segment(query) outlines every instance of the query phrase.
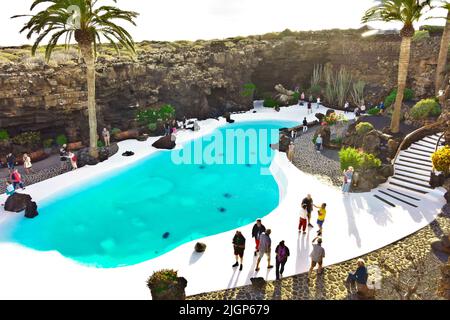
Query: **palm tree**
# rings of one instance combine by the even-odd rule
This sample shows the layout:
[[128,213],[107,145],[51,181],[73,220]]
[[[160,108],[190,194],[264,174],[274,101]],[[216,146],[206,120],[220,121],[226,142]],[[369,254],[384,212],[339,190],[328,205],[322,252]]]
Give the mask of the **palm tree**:
[[447,69],[448,51],[450,43],[450,3],[446,1],[442,3],[442,8],[447,9],[446,25],[442,37],[440,50],[437,65],[435,85],[435,91],[437,97],[439,95],[439,91],[443,89],[445,75]]
[[378,4],[366,11],[362,19],[363,24],[373,21],[396,22],[400,22],[404,25],[400,32],[402,38],[399,61],[398,84],[397,95],[394,107],[391,124],[391,129],[392,133],[398,133],[400,130],[400,125],[401,111],[406,84],[410,60],[411,44],[412,38],[415,34],[415,30],[413,24],[421,18],[425,12],[426,8],[431,8],[431,0],[377,0]]
[[[31,50],[34,56],[41,42],[49,35],[50,38],[46,45],[45,56],[48,61],[59,40],[63,38],[67,50],[73,37],[76,41],[82,56],[86,65],[87,73],[88,107],[90,135],[90,155],[97,158],[98,154],[97,144],[98,140],[95,92],[95,63],[97,51],[97,45],[101,43],[102,38],[106,39],[119,53],[119,45],[134,55],[135,53],[134,41],[128,31],[114,22],[116,20],[124,20],[135,25],[134,19],[139,15],[135,12],[121,10],[113,6],[95,6],[101,0],[35,0],[30,7],[31,12],[40,4],[47,3],[47,8],[33,15],[22,15],[11,17],[14,18],[26,16],[31,17],[20,32],[28,31],[26,38],[30,39],[33,35],[37,37]],[[113,0],[115,4],[118,0]]]

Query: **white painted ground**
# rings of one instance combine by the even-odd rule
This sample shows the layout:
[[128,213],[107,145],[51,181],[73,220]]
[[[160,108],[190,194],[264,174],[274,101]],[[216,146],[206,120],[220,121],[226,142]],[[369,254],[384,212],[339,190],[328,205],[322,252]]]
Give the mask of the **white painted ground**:
[[[187,295],[246,285],[250,283],[250,277],[261,276],[270,280],[275,279],[275,270],[266,271],[267,261],[263,260],[259,274],[254,273],[253,244],[251,237],[251,225],[239,228],[247,238],[247,248],[243,273],[231,268],[234,261],[231,240],[236,230],[202,239],[209,246],[204,254],[197,254],[192,251],[197,240],[186,244],[158,258],[130,267],[111,269],[98,269],[85,267],[54,252],[42,253],[12,243],[0,244],[0,299],[150,299],[150,293],[146,286],[146,280],[154,271],[166,268],[174,268],[188,280]],[[326,253],[326,265],[338,263],[367,253],[385,246],[417,231],[433,221],[444,204],[443,189],[436,190],[426,195],[418,208],[407,211],[400,207],[392,208],[373,198],[371,193],[343,196],[339,189],[324,184],[312,176],[301,172],[290,163],[284,154],[277,154],[271,169],[280,186],[280,206],[264,219],[264,224],[273,230],[272,238],[274,246],[281,240],[285,240],[292,254],[286,266],[285,277],[307,271],[312,240],[315,236],[315,230],[306,236],[299,235],[297,230],[299,205],[305,195],[310,192],[317,203],[328,202],[328,212],[323,236]],[[153,138],[146,142],[128,141],[121,142],[119,153],[106,162],[94,167],[87,167],[28,187],[26,191],[38,202],[73,185],[93,178],[97,175],[126,166],[157,151],[150,145],[157,139]],[[301,122],[306,114],[305,107],[294,106],[277,113],[270,109],[258,109],[258,114],[249,113],[232,116],[238,121],[267,120],[292,120]],[[209,120],[200,122],[201,132],[179,132],[177,143],[181,144],[204,135],[225,124],[225,120]],[[0,210],[0,233],[7,219],[22,219],[21,215],[6,214]],[[121,153],[130,149],[137,154],[130,158],[121,157]],[[6,196],[0,196],[0,202],[4,202]],[[313,120],[314,116],[310,114],[309,119]]]

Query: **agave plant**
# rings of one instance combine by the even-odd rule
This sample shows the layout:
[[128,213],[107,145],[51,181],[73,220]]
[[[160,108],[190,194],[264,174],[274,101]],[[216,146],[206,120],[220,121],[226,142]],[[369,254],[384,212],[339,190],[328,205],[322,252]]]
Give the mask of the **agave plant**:
[[[36,51],[45,38],[49,38],[46,45],[45,56],[48,61],[59,41],[64,41],[67,50],[74,38],[76,42],[86,65],[89,122],[90,134],[90,154],[94,157],[98,157],[97,144],[98,140],[95,93],[95,60],[98,46],[102,40],[107,40],[119,53],[119,46],[134,55],[135,49],[132,37],[126,29],[116,24],[115,20],[122,20],[135,25],[134,19],[139,15],[135,12],[122,10],[113,6],[96,6],[103,0],[35,0],[31,6],[30,11],[34,10],[38,5],[47,4],[46,8],[33,15],[18,15],[11,18],[26,17],[31,17],[20,32],[28,31],[27,38],[38,35],[32,47],[32,55],[35,55]],[[115,4],[117,0],[112,0]]]

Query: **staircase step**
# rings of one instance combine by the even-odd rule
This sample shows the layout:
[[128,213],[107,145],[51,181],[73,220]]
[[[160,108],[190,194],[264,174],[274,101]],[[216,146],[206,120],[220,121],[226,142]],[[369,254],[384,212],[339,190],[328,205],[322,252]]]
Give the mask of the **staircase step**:
[[413,207],[417,208],[418,206],[407,201],[402,199],[399,197],[388,192],[386,192],[382,190],[377,190],[381,193],[389,197],[406,204]]
[[425,191],[421,188],[407,183],[402,182],[398,182],[390,181],[389,182],[390,185],[405,189],[419,193],[424,194],[428,194],[429,192],[430,191]]
[[402,169],[412,171],[417,171],[417,173],[426,174],[430,175],[431,177],[431,170],[427,169],[429,168],[424,169],[414,166],[410,164],[399,163],[395,163],[394,166],[396,170],[398,169]]
[[421,199],[419,199],[410,195],[409,195],[404,191],[402,192],[396,189],[392,188],[388,188],[387,190],[389,190],[389,191],[402,196],[410,199],[416,201],[421,201]]
[[414,168],[420,169],[424,171],[431,171],[432,169],[432,165],[427,165],[420,163],[412,161],[408,161],[400,158],[399,160],[398,158],[395,164],[398,164],[407,166],[411,166]]
[[404,182],[413,184],[416,186],[422,187],[425,188],[431,188],[431,186],[427,183],[421,180],[418,180],[413,178],[409,178],[401,177],[397,175],[394,176],[390,178]]
[[421,140],[416,142],[418,145],[429,146],[427,147],[435,148],[436,147],[436,143],[427,141],[425,140]]
[[423,159],[430,159],[431,157],[431,153],[425,152],[421,153],[423,152],[408,149],[408,150],[403,151],[399,154],[401,155],[405,155],[417,157]]
[[425,183],[429,183],[430,181],[430,176],[426,176],[414,174],[401,172],[402,171],[397,171],[394,176],[399,176],[403,178],[406,178],[411,179]]
[[409,170],[409,168],[404,168],[396,167],[395,170],[395,174],[410,174],[418,177],[419,176],[423,178],[424,179],[429,180],[431,176],[431,173],[422,173],[422,171],[416,171],[415,173],[413,169]]
[[431,148],[416,144],[417,143],[413,143],[409,149],[413,150],[422,151],[430,153],[430,154],[435,152],[435,148]]
[[437,138],[430,136],[429,137],[425,137],[425,138],[421,140],[424,141],[435,144],[436,145],[439,140],[439,138],[435,137]]
[[383,202],[391,206],[392,207],[396,207],[396,205],[387,200],[386,200],[383,198],[377,195],[374,195],[374,197]]
[[423,164],[427,165],[432,163],[431,159],[426,159],[428,160],[417,158],[419,157],[413,157],[406,155],[400,155],[400,159],[404,158],[406,162],[407,161],[414,161],[420,163],[425,163]]

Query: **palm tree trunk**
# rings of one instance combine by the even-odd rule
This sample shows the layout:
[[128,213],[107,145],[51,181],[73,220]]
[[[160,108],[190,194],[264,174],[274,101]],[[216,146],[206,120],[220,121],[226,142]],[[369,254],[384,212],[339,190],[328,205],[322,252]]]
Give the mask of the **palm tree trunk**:
[[391,127],[391,133],[399,133],[400,129],[401,112],[408,73],[409,66],[410,60],[411,44],[412,38],[404,36],[402,39],[400,52],[398,82],[397,95],[394,107],[394,111],[392,116]]
[[448,52],[450,41],[450,9],[448,12],[446,25],[442,36],[439,56],[437,64],[436,76],[435,87],[435,92],[437,97],[439,95],[439,91],[444,89],[445,84],[443,84],[447,67]]
[[96,103],[95,70],[95,61],[93,49],[92,44],[81,44],[80,47],[81,53],[85,61],[87,68],[87,80],[88,102],[88,114],[90,141],[90,147],[89,152],[92,157],[98,158],[98,150],[97,146],[98,140],[97,124]]

